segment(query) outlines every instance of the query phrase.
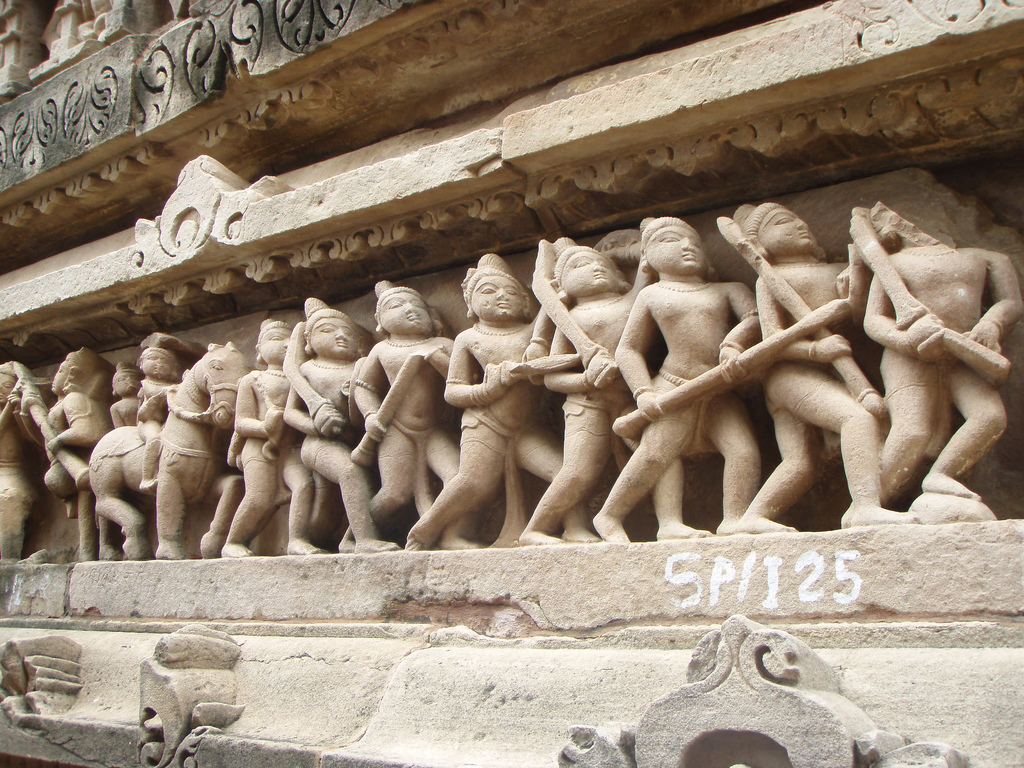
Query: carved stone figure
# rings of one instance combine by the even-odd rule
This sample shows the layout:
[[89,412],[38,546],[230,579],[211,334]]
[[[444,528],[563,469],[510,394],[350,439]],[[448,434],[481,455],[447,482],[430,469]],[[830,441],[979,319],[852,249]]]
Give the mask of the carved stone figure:
[[139,394],[142,387],[142,371],[134,365],[123,363],[118,363],[112,381],[113,394],[120,399],[111,406],[110,412],[113,424],[115,428],[127,426],[137,426],[138,420],[138,412],[142,401]]
[[21,558],[24,540],[25,525],[37,494],[34,484],[30,480],[25,461],[25,444],[28,437],[21,409],[20,392],[17,388],[18,372],[12,363],[5,363],[0,366],[0,445],[0,560],[15,560]]
[[[755,494],[760,478],[760,456],[752,425],[743,403],[731,392],[718,393],[674,410],[664,410],[658,397],[723,364],[726,380],[741,377],[742,370],[731,371],[736,358],[758,338],[757,312],[753,295],[742,283],[715,283],[698,233],[682,220],[669,217],[646,221],[642,229],[642,256],[661,279],[639,292],[616,351],[616,360],[643,416],[652,423],[644,429],[639,447],[626,464],[593,524],[605,541],[623,543],[630,541],[621,523],[635,507],[653,489],[656,509],[665,510],[659,526],[668,526],[664,536],[672,539],[701,534],[682,523],[683,467],[680,457],[716,450],[725,458],[723,512],[725,525],[740,519]],[[660,336],[669,350],[659,372],[651,376],[645,355]],[[666,510],[674,509],[671,521]]]
[[[977,248],[958,248],[934,239],[880,204],[871,211],[854,209],[850,233],[874,272],[864,324],[869,336],[884,346],[881,369],[892,425],[881,455],[883,501],[893,500],[910,488],[927,457],[935,459],[921,483],[923,493],[910,508],[925,523],[995,519],[989,507],[959,480],[993,445],[1006,428],[1006,412],[998,390],[1010,366],[1000,354],[1000,342],[1024,312],[1016,271],[1005,255]],[[951,405],[964,417],[964,424],[951,436]]]
[[51,465],[44,478],[45,484],[52,493],[65,502],[68,517],[78,519],[79,535],[78,559],[84,561],[97,559],[98,538],[94,510],[94,499],[89,486],[88,463],[93,447],[112,427],[109,410],[113,366],[90,349],[81,349],[68,355],[58,368],[51,387],[58,400],[46,414],[41,395],[27,369],[22,376],[22,412],[31,416],[41,433]]
[[[382,539],[370,515],[370,484],[365,469],[351,461],[352,447],[357,433],[352,423],[352,414],[357,411],[350,399],[350,388],[356,375],[356,362],[362,354],[361,336],[355,323],[346,315],[315,299],[308,299],[305,305],[306,320],[294,328],[284,368],[292,386],[284,416],[285,422],[305,435],[300,454],[304,464],[315,473],[339,486],[356,552],[378,552],[398,549],[397,545]],[[314,501],[314,510],[320,509],[321,501]]]
[[[722,525],[721,533],[753,533],[794,530],[777,522],[777,518],[802,496],[816,480],[818,459],[822,452],[820,427],[838,434],[852,502],[842,519],[843,526],[914,522],[913,517],[881,508],[878,459],[882,426],[878,418],[885,416],[884,402],[854,361],[848,339],[823,327],[810,339],[795,340],[779,353],[762,380],[769,410],[773,417],[782,460],[765,483],[743,517]],[[755,208],[747,205],[736,212],[737,223],[723,217],[719,222],[722,233],[758,271],[757,298],[763,336],[767,339],[832,301],[843,298],[855,307],[862,308],[866,299],[867,277],[857,264],[828,263],[815,237],[801,219],[780,204],[766,203]]]
[[201,549],[204,557],[236,557],[253,556],[249,545],[279,506],[289,503],[289,523],[288,554],[304,555],[324,552],[309,542],[310,518],[313,506],[315,487],[312,473],[301,461],[299,433],[283,421],[290,388],[283,367],[291,330],[287,324],[278,320],[265,320],[261,325],[256,347],[257,362],[267,364],[267,369],[251,372],[240,380],[235,415],[235,428],[228,454],[228,464],[243,470],[245,494],[236,511],[227,506],[218,511],[233,513],[233,517],[215,518],[208,533],[203,536]]
[[158,642],[152,658],[142,662],[140,673],[139,760],[144,768],[163,768],[171,764],[185,765],[182,752],[195,752],[195,745],[187,738],[201,729],[224,728],[233,723],[243,714],[244,706],[236,704],[236,683],[233,669],[241,655],[239,644],[228,634],[199,625],[190,625],[162,637]]
[[740,766],[763,766],[767,768],[862,768],[869,765],[890,768],[917,766],[960,768],[968,764],[965,754],[942,743],[907,744],[901,736],[877,729],[868,715],[843,695],[837,673],[807,645],[790,634],[765,627],[740,616],[733,616],[701,640],[692,656],[687,673],[688,684],[651,704],[634,732],[604,735],[592,728],[575,727],[558,760],[561,768],[578,765],[590,768],[650,768],[672,764],[684,768],[736,768]]
[[75,642],[63,636],[49,635],[9,640],[0,650],[0,659],[2,708],[18,727],[33,727],[33,716],[61,714],[72,707],[83,684],[80,665],[81,647]]
[[366,435],[351,456],[353,461],[365,465],[372,461],[372,450],[376,446],[382,486],[370,503],[371,516],[377,525],[385,526],[401,506],[414,499],[419,516],[425,514],[433,502],[430,472],[446,484],[457,474],[459,466],[459,448],[452,436],[441,426],[445,382],[448,373],[453,341],[445,336],[441,319],[414,289],[382,281],[376,284],[378,330],[386,338],[373,347],[361,365],[358,378],[354,380],[353,397],[365,417]]
[[[561,450],[556,437],[538,425],[534,419],[539,391],[528,379],[543,370],[541,362],[521,363],[530,343],[533,331],[526,290],[500,256],[487,254],[469,272],[461,288],[473,326],[459,334],[454,341],[445,397],[450,404],[464,409],[458,474],[448,482],[428,512],[411,529],[406,548],[412,550],[428,549],[441,540],[445,548],[468,548],[480,546],[466,537],[475,522],[470,516],[495,495],[504,476],[506,491],[505,523],[495,545],[508,546],[518,538],[527,521],[518,469],[522,468],[550,483],[562,464]],[[577,358],[571,356],[555,364],[576,364]]]
[[184,370],[203,355],[202,349],[167,334],[154,333],[142,342],[142,352],[139,358],[139,366],[144,375],[141,385],[142,402],[137,413],[139,435],[146,443],[142,490],[147,492],[155,490],[158,464],[161,450],[160,435],[168,414],[167,395],[168,389],[181,383]]
[[[207,353],[184,376],[180,385],[165,391],[169,414],[163,429],[156,496],[158,545],[156,556],[162,559],[184,559],[180,541],[186,505],[204,500],[212,491],[217,500],[219,515],[223,506],[236,508],[243,494],[242,477],[222,472],[223,455],[216,452],[215,430],[231,428],[234,422],[237,383],[251,369],[241,352],[231,343],[224,345],[211,344]],[[122,426],[103,438],[93,451],[90,473],[98,514],[121,527],[125,535],[124,552],[125,559],[148,559],[151,555],[145,516],[121,496],[125,490],[142,491],[144,444],[136,428]]]
[[[543,382],[551,390],[565,393],[565,462],[540,501],[519,541],[521,545],[600,541],[581,521],[580,505],[592,496],[614,454],[620,466],[626,461],[626,447],[612,431],[612,421],[633,405],[632,394],[620,375],[613,355],[638,292],[650,282],[651,271],[641,268],[632,287],[608,253],[577,244],[566,238],[553,245],[544,240],[540,242],[533,284],[536,295],[558,329],[550,345],[551,354],[579,353],[584,366],[578,370],[546,374]],[[656,512],[661,523],[658,536],[669,537],[678,521],[674,499],[667,506],[659,496]],[[562,296],[573,303],[571,309],[564,304]],[[682,532],[692,535],[692,528]]]

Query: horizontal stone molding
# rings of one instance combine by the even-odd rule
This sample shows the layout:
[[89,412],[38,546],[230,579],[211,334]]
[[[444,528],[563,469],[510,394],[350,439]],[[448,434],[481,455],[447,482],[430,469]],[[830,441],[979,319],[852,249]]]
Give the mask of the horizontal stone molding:
[[[544,548],[479,551],[302,557],[256,558],[243,561],[82,563],[73,568],[68,589],[68,609],[72,616],[115,618],[135,616],[197,620],[364,620],[382,616],[411,621],[443,616],[452,621],[485,605],[509,610],[509,621],[521,621],[534,629],[587,631],[627,622],[708,622],[742,611],[759,620],[889,620],[894,615],[935,620],[1019,616],[1024,614],[1024,527],[1015,520],[989,523],[905,528],[887,526],[819,533],[721,537],[705,540],[617,545],[561,546],[557,560]],[[310,589],[311,584],[330,584],[330,589]]]

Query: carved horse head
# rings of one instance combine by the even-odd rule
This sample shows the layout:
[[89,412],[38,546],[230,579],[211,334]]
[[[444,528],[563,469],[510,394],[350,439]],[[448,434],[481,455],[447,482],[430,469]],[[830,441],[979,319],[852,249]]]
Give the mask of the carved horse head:
[[[233,426],[238,383],[241,378],[252,370],[245,357],[230,341],[227,345],[210,344],[207,352],[184,376],[180,387],[176,387],[174,392],[169,392],[168,405],[172,413],[183,421],[196,424],[209,424],[222,429],[229,429]],[[202,402],[208,403],[204,412],[198,412],[186,406],[190,402],[193,407],[203,408]]]
[[210,344],[207,352],[193,368],[192,373],[197,389],[209,397],[210,403],[206,413],[213,424],[220,429],[228,429],[233,427],[238,383],[241,378],[252,370],[244,355],[230,342],[226,345]]

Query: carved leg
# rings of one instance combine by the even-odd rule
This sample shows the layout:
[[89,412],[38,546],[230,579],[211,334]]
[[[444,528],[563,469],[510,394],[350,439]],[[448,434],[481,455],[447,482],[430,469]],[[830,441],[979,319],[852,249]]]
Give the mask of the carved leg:
[[[215,522],[229,517],[233,509],[233,515],[226,541],[220,554],[225,557],[243,557],[254,555],[248,546],[259,533],[268,519],[268,512],[272,512],[276,509],[274,504],[278,491],[278,479],[276,466],[266,462],[250,460],[244,470],[244,495],[237,507],[219,502]],[[208,536],[215,533],[212,527]]]
[[0,560],[16,560],[21,558],[24,542],[25,524],[30,512],[32,499],[15,489],[5,489],[0,492]]
[[[407,550],[431,549],[446,528],[457,523],[495,495],[502,481],[504,461],[504,452],[489,443],[495,438],[503,444],[503,439],[481,427],[474,427],[474,439],[463,439],[459,473],[445,486],[430,509],[412,528],[408,537]],[[475,434],[480,434],[482,439],[476,439]]]
[[90,490],[80,490],[77,495],[76,503],[78,516],[79,537],[78,562],[94,561],[98,559],[98,530],[96,525],[94,496]]
[[612,543],[630,543],[621,523],[642,499],[648,494],[664,473],[670,462],[677,458],[691,438],[697,415],[692,408],[664,417],[646,427],[639,447],[622,470],[602,508],[594,520],[595,528],[605,541]]
[[[155,555],[156,559],[175,560],[186,559],[180,543],[184,511],[186,502],[183,490],[177,478],[165,467],[160,468],[157,490],[157,522],[158,544]],[[189,459],[178,457],[179,464],[189,461]]]

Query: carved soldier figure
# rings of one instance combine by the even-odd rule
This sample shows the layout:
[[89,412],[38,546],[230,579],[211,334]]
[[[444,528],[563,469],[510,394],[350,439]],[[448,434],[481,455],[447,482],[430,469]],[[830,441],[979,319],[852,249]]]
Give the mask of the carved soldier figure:
[[[95,500],[90,490],[88,464],[92,449],[105,434],[113,429],[109,411],[113,366],[90,349],[81,349],[68,355],[59,367],[52,384],[57,400],[44,419],[36,421],[43,435],[51,466],[44,479],[47,486],[55,496],[64,500],[69,518],[77,518],[79,522],[79,560],[95,560],[98,555],[98,536],[94,511]],[[22,394],[22,408],[35,415],[39,401],[38,394],[26,388]]]
[[[814,484],[821,447],[820,428],[838,433],[852,504],[841,519],[843,527],[877,524],[914,522],[912,517],[883,509],[880,502],[878,457],[881,425],[877,417],[885,414],[884,403],[853,360],[849,341],[844,337],[822,328],[814,340],[806,338],[792,342],[779,352],[765,374],[763,384],[769,410],[773,417],[782,461],[772,473],[742,519],[723,524],[720,533],[753,533],[794,530],[775,521]],[[825,254],[804,221],[780,204],[766,203],[755,208],[747,205],[737,211],[736,218],[746,239],[730,234],[727,219],[720,223],[724,233],[745,256],[753,261],[760,275],[756,290],[763,337],[768,339],[794,323],[799,317],[847,295],[849,304],[862,309],[866,298],[867,276],[861,264],[826,263]]]
[[430,509],[410,531],[406,548],[412,550],[429,549],[441,538],[447,548],[479,546],[459,536],[467,517],[495,495],[504,476],[506,485],[506,521],[497,543],[508,546],[518,537],[526,520],[518,471],[520,467],[550,482],[562,464],[562,455],[556,438],[534,422],[539,390],[527,379],[538,371],[529,364],[520,363],[529,346],[533,329],[526,290],[501,257],[488,253],[468,273],[462,287],[469,316],[475,325],[455,337],[445,394],[447,402],[465,410],[462,423],[461,454],[458,474],[447,483]]
[[[850,229],[855,241],[874,269],[864,324],[869,336],[884,346],[881,369],[892,425],[881,456],[883,500],[892,500],[908,489],[928,455],[936,458],[921,484],[923,493],[910,508],[926,523],[995,519],[989,508],[959,480],[994,444],[1006,427],[1006,413],[998,389],[1010,366],[1000,354],[1000,342],[1024,312],[1016,272],[1006,255],[978,248],[958,248],[937,241],[880,204],[872,212],[855,208]],[[950,437],[950,404],[962,414],[965,423]],[[985,311],[986,296],[991,303]]]
[[245,494],[231,519],[215,519],[200,546],[204,557],[244,557],[254,555],[248,546],[279,506],[289,501],[287,554],[307,555],[324,552],[309,542],[309,532],[315,489],[312,473],[301,461],[299,433],[284,422],[284,414],[291,387],[283,368],[291,330],[287,323],[269,318],[261,324],[256,347],[257,362],[267,364],[267,369],[253,371],[240,380],[236,404],[235,427],[228,455],[228,464],[243,470]]
[[[615,452],[621,465],[626,459],[625,446],[612,431],[612,421],[633,404],[632,394],[620,375],[613,356],[638,292],[650,282],[651,271],[641,268],[632,287],[609,255],[566,238],[553,245],[541,240],[533,289],[558,328],[551,343],[551,354],[578,352],[589,361],[583,370],[549,373],[543,379],[550,390],[566,393],[564,453],[568,458],[542,498],[519,541],[521,545],[600,541],[573,514],[594,492]],[[683,537],[700,534],[671,515],[676,503],[655,506],[660,519],[659,538]],[[554,290],[574,303],[571,309],[551,304],[562,300]],[[575,337],[578,350],[569,336]]]
[[10,362],[0,365],[0,401],[3,405],[0,411],[0,560],[16,560],[21,558],[24,540],[25,525],[36,497],[36,491],[27,474],[25,463],[25,442],[27,435],[21,411],[20,394],[15,390],[18,380],[18,373]]
[[[623,378],[630,387],[640,410],[652,423],[644,430],[639,446],[622,471],[593,525],[607,542],[629,543],[622,521],[652,489],[663,496],[661,503],[674,503],[676,517],[671,529],[673,537],[687,533],[682,527],[683,468],[677,457],[716,450],[725,457],[723,510],[725,524],[739,519],[754,496],[760,479],[760,456],[753,428],[744,405],[734,393],[726,392],[708,397],[681,409],[663,413],[658,403],[659,394],[680,386],[722,363],[729,363],[758,338],[758,317],[753,295],[743,283],[714,283],[701,238],[691,226],[676,218],[667,217],[646,221],[642,229],[642,255],[660,279],[639,292],[615,354]],[[660,335],[669,349],[661,369],[652,377],[645,356]]]
[[136,366],[125,363],[117,363],[112,383],[113,394],[120,399],[111,406],[111,417],[115,428],[126,426],[136,426],[138,419],[138,411],[142,401],[139,395],[142,385],[142,373]]
[[[411,499],[415,499],[418,514],[425,514],[433,502],[430,485],[430,471],[446,483],[459,471],[459,451],[457,443],[441,425],[445,381],[447,377],[453,342],[444,336],[440,318],[414,289],[382,281],[376,284],[377,304],[375,316],[384,340],[375,345],[361,365],[358,378],[354,382],[353,395],[360,410],[365,416],[366,435],[359,447],[367,448],[367,461],[372,460],[372,443],[379,442],[377,452],[382,486],[371,502],[371,515],[377,525],[386,525],[394,513]],[[359,460],[358,449],[353,454],[353,460]]]
[[139,359],[139,366],[144,375],[141,385],[142,402],[137,413],[139,435],[145,442],[142,487],[143,492],[155,491],[161,448],[160,435],[168,414],[167,395],[168,388],[181,383],[184,371],[204,354],[202,349],[167,334],[154,333],[141,343],[143,349]]
[[306,322],[298,324],[293,332],[284,368],[292,386],[284,414],[285,422],[306,435],[301,448],[301,459],[309,469],[339,486],[357,552],[377,552],[399,549],[396,545],[381,539],[370,515],[370,485],[365,470],[352,461],[350,444],[356,439],[350,416],[350,388],[362,350],[360,336],[356,325],[348,316],[316,299],[308,299],[305,304]]

